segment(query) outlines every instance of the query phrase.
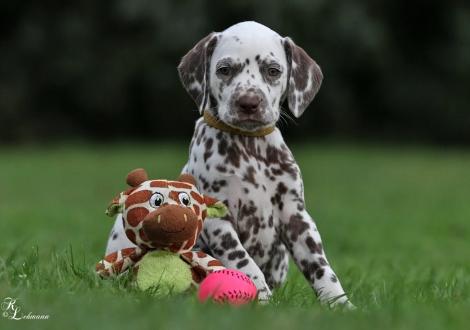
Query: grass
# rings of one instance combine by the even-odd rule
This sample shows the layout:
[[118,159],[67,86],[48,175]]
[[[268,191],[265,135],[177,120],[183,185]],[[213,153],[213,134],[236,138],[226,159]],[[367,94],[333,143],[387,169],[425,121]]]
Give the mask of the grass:
[[50,320],[8,320],[0,316],[0,328],[69,329],[95,328],[112,329],[124,327],[166,329],[220,329],[239,328],[288,329],[292,328],[405,329],[415,328],[440,329],[466,328],[470,319],[470,218],[470,152],[462,150],[445,151],[436,149],[324,144],[305,144],[293,146],[293,151],[303,171],[307,204],[322,234],[329,259],[358,310],[354,312],[332,311],[318,305],[307,283],[292,264],[286,285],[276,291],[272,302],[268,306],[251,305],[241,308],[198,304],[193,294],[158,300],[134,289],[126,278],[113,281],[98,280],[93,272],[93,264],[102,257],[107,234],[113,222],[103,214],[107,202],[124,187],[125,174],[134,167],[146,167],[152,176],[172,178],[177,176],[185,161],[188,146],[178,144],[101,146],[79,145],[33,148],[1,148],[0,154],[0,299],[15,296],[24,313],[50,314]]

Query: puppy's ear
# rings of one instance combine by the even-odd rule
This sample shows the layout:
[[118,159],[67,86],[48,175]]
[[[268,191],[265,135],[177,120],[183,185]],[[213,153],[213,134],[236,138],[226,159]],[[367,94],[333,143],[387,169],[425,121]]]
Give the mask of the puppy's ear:
[[315,96],[319,89],[323,78],[323,75],[320,68],[317,64],[302,48],[298,46],[287,36],[284,40],[284,45],[288,66],[288,74],[287,99],[290,110],[296,118],[300,117]]
[[212,32],[196,44],[182,59],[178,67],[178,72],[183,86],[196,103],[201,114],[207,103],[209,95],[209,72],[211,57],[217,43],[218,37],[217,33]]

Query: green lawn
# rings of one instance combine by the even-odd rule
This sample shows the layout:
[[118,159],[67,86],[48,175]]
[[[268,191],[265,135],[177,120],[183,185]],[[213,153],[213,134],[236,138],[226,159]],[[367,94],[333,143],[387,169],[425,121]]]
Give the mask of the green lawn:
[[293,151],[303,171],[307,204],[322,234],[329,259],[354,303],[360,308],[354,312],[330,311],[318,305],[312,291],[293,265],[286,285],[277,291],[272,302],[266,306],[252,305],[241,308],[199,304],[192,295],[159,300],[133,289],[128,280],[102,281],[94,277],[93,264],[102,257],[107,236],[113,221],[103,214],[109,200],[123,188],[126,172],[136,167],[146,167],[152,177],[175,178],[184,164],[187,151],[186,144],[157,144],[149,145],[121,145],[107,146],[75,145],[44,148],[0,148],[0,299],[15,296],[24,313],[50,314],[50,319],[42,321],[10,321],[0,316],[0,329],[35,329],[114,329],[122,327],[165,329],[247,329],[251,328],[272,329],[314,328],[319,329],[436,329],[467,328],[470,319],[470,152],[461,150],[446,151],[428,148],[363,146],[328,144],[306,144],[292,146]]

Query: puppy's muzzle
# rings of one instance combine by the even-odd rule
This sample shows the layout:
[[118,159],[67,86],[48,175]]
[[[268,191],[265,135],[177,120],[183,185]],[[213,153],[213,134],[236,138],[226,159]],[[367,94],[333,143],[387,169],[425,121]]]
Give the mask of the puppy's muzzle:
[[252,92],[249,92],[242,95],[235,101],[235,105],[241,113],[245,114],[246,115],[251,115],[255,114],[260,111],[260,106],[262,99],[259,95]]

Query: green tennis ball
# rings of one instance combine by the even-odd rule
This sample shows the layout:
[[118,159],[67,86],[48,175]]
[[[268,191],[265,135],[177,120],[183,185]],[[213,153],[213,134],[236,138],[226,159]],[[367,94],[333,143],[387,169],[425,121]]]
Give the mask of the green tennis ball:
[[184,292],[190,288],[192,283],[192,274],[189,265],[180,258],[178,254],[166,251],[154,251],[146,254],[139,263],[136,279],[137,285],[141,290],[154,290],[155,295],[163,295],[176,294]]

